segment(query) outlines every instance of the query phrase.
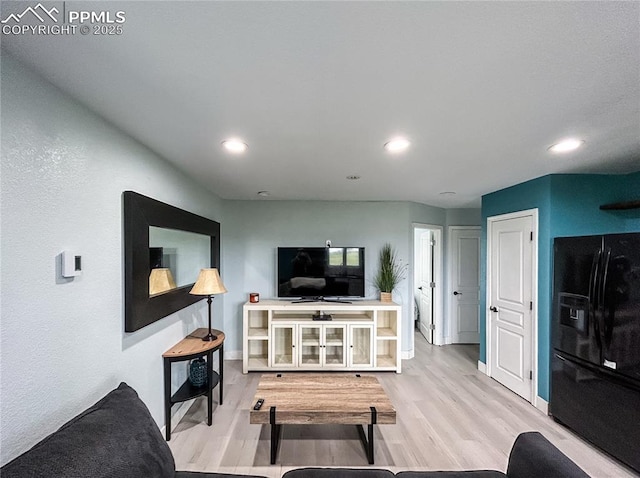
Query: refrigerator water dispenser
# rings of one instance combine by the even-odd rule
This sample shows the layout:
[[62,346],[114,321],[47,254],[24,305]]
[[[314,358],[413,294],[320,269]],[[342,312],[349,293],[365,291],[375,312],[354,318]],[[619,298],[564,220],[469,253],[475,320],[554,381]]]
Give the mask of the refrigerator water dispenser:
[[560,319],[560,324],[566,326],[573,328],[583,334],[588,335],[589,297],[580,295],[565,293],[559,293],[559,308],[558,315]]

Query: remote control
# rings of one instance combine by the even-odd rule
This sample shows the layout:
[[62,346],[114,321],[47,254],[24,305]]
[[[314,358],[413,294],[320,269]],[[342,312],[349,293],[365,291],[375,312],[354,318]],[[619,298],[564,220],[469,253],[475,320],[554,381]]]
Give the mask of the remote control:
[[264,402],[264,399],[258,399],[256,403],[253,408],[255,410],[259,410],[262,406]]

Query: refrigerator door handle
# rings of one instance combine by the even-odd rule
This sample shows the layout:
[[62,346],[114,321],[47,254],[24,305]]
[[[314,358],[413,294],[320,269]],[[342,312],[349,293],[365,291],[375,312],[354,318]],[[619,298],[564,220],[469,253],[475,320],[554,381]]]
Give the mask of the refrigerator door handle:
[[599,270],[600,261],[602,253],[602,249],[599,248],[593,259],[591,271],[589,281],[589,294],[591,314],[597,309],[597,299],[596,297],[597,281]]
[[[589,282],[589,313],[590,319],[593,324],[593,329],[596,342],[599,350],[602,351],[602,342],[600,317],[598,301],[598,291],[602,253],[603,252],[602,248],[598,248],[597,254],[594,254]],[[602,359],[600,355],[599,361],[600,363]]]
[[603,263],[602,268],[601,277],[598,290],[598,306],[600,309],[604,309],[604,297],[606,288],[606,284],[608,272],[609,260],[610,262],[611,249],[608,247],[605,254],[603,250]]
[[611,253],[611,248],[607,248],[606,252],[603,251],[603,261],[600,281],[598,293],[598,305],[599,311],[598,315],[600,324],[600,334],[602,346],[603,359],[604,361],[604,353],[608,343],[609,343],[608,337],[611,332],[612,324],[608,324],[607,313],[605,306],[606,282],[607,284],[608,271]]

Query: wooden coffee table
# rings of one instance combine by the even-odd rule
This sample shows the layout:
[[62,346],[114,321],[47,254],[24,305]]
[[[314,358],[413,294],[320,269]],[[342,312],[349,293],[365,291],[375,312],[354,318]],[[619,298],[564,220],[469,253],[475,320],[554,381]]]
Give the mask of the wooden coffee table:
[[[262,375],[253,403],[261,399],[265,400],[259,410],[250,409],[250,424],[271,424],[271,464],[275,464],[282,426],[286,424],[342,424],[357,425],[370,465],[374,463],[374,424],[396,424],[396,411],[376,377],[370,375],[325,373],[275,373]],[[365,435],[364,424],[369,428]]]

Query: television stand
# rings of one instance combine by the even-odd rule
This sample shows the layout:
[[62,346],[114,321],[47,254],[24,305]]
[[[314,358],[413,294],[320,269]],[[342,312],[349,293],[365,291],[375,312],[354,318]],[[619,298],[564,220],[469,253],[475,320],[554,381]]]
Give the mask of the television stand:
[[[401,367],[402,308],[398,304],[373,300],[355,301],[351,304],[320,302],[294,303],[287,301],[262,299],[257,303],[247,302],[243,308],[243,373],[254,371],[318,371],[322,370],[339,371],[392,371],[400,373]],[[329,314],[332,320],[319,321],[314,319],[315,315],[328,319]]]
[[353,302],[339,299],[327,299],[321,296],[318,297],[304,297],[298,300],[295,300],[290,303],[294,304],[305,303],[322,302],[333,303],[350,304]]

